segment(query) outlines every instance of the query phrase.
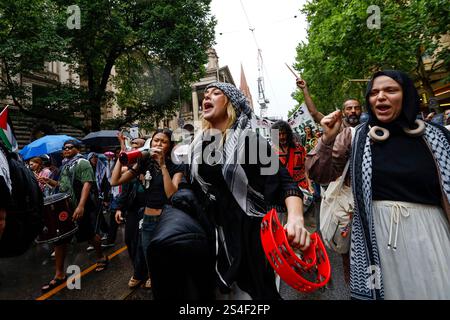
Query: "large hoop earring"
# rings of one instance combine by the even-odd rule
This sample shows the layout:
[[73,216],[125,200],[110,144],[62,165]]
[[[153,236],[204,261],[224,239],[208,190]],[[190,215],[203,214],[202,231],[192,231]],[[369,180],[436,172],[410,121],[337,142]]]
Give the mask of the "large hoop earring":
[[[374,126],[372,127],[371,127],[368,134],[369,134],[369,136],[373,141],[380,142],[384,141],[388,139],[390,134],[388,130],[385,128],[378,126]],[[378,135],[377,132],[380,132],[381,130],[382,134],[383,135]]]
[[416,129],[403,128],[404,132],[408,135],[413,137],[422,136],[425,130],[425,123],[423,120],[417,119],[416,119],[414,123],[418,126],[417,127]]

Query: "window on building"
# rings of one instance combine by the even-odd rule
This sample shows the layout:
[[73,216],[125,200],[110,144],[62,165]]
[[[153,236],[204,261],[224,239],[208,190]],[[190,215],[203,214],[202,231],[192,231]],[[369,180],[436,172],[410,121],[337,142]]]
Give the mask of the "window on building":
[[51,88],[43,86],[34,84],[32,86],[32,103],[33,107],[41,108],[45,107],[43,99],[47,97],[49,94],[50,89]]

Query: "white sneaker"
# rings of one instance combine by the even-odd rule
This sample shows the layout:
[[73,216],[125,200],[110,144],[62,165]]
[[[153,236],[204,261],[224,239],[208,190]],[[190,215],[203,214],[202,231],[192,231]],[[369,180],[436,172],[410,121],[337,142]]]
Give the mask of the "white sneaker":
[[94,250],[95,249],[94,246],[90,245],[91,246],[88,246],[86,250],[89,252]]
[[55,252],[54,250],[51,254],[51,257],[54,258],[55,258]]

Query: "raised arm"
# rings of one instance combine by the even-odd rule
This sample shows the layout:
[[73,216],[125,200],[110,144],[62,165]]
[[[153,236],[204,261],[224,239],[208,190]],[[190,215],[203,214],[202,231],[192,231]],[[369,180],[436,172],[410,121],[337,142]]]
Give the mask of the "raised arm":
[[304,95],[305,103],[307,107],[309,112],[313,118],[315,122],[320,123],[324,116],[321,112],[318,111],[309,93],[306,81],[302,79],[297,79],[296,83],[298,88],[301,89]]
[[351,128],[346,128],[340,134],[339,132],[342,122],[341,111],[335,111],[329,115],[325,116],[321,122],[321,124],[324,130],[324,135],[319,139],[315,148],[307,155],[306,162],[306,168],[309,178],[320,184],[326,184],[337,179],[341,175],[350,154],[351,142]]
[[128,170],[124,172],[122,172],[122,165],[119,160],[117,160],[115,166],[111,175],[111,183],[110,181],[111,186],[116,186],[131,181],[134,177],[138,175],[138,165],[136,164]]

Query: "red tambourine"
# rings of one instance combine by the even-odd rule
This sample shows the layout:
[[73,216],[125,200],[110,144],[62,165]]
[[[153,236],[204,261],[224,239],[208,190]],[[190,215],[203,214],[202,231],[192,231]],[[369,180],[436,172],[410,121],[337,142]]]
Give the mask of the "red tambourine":
[[312,292],[322,287],[329,281],[331,274],[331,269],[327,253],[322,241],[316,232],[311,235],[311,243],[308,249],[304,251],[294,251],[288,243],[286,233],[278,218],[277,211],[274,208],[265,215],[262,222],[260,234],[264,251],[268,260],[273,268],[283,281],[295,289],[301,292]]

